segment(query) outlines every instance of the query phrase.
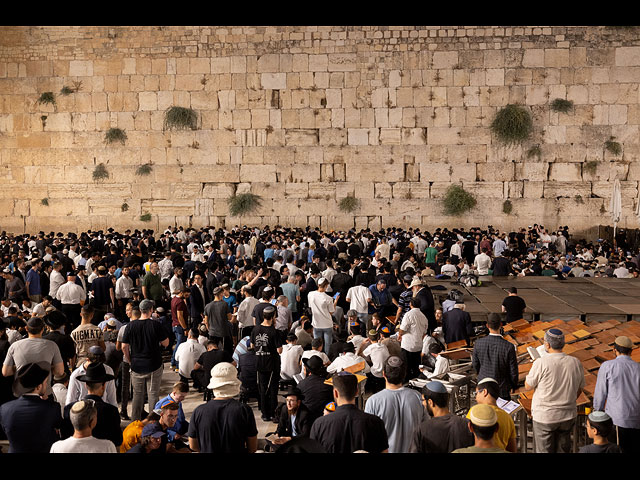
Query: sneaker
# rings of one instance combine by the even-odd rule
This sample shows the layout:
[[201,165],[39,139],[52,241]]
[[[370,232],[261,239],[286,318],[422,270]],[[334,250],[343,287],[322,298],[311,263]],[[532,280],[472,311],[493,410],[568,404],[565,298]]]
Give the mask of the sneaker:
[[120,417],[124,420],[130,420],[130,418],[125,410],[120,412]]

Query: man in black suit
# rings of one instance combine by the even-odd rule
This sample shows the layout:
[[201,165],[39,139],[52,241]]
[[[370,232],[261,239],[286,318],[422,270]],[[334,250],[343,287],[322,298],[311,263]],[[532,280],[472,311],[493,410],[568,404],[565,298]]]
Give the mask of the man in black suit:
[[420,309],[427,319],[428,323],[427,333],[430,334],[438,327],[435,315],[434,299],[430,287],[419,280],[414,279],[410,285],[413,291],[414,297],[420,298]]
[[304,396],[298,388],[291,386],[285,394],[285,407],[281,411],[278,427],[276,432],[279,438],[273,441],[274,444],[281,445],[289,441],[295,437],[308,436],[314,419],[307,408],[302,402]]
[[[110,440],[117,448],[121,445],[123,440],[122,431],[120,427],[120,416],[118,408],[108,403],[104,402],[103,397],[106,387],[106,382],[115,379],[113,375],[107,374],[103,362],[95,362],[89,364],[86,368],[86,373],[77,377],[78,380],[86,383],[88,394],[81,400],[93,400],[97,411],[97,423],[91,434],[96,438]],[[74,431],[70,416],[70,412],[75,402],[72,402],[65,406],[62,434],[63,438],[67,438],[72,435]]]
[[203,274],[200,272],[195,272],[193,278],[193,282],[190,288],[191,292],[188,300],[189,314],[191,321],[190,325],[197,326],[203,319],[203,314],[205,306],[210,303],[211,299],[209,292],[205,285],[203,285]]
[[442,319],[442,327],[445,343],[447,344],[463,340],[466,340],[468,346],[470,343],[470,338],[474,333],[470,315],[464,309],[464,303],[461,301],[455,304],[454,308],[444,313]]
[[46,396],[49,374],[49,369],[36,363],[29,363],[18,369],[12,392],[18,399],[8,402],[0,406],[0,425],[9,440],[9,453],[48,453],[52,444],[59,440],[59,431],[62,425],[62,420],[59,404],[48,400],[43,400],[41,396]]
[[313,356],[302,359],[306,376],[303,380],[298,383],[298,388],[303,396],[303,403],[310,413],[311,423],[317,418],[322,416],[326,405],[334,400],[332,387],[325,383],[326,375],[326,369],[323,365],[322,358],[314,354]]
[[476,340],[472,356],[472,365],[478,374],[478,381],[488,377],[496,380],[500,388],[500,397],[509,400],[511,390],[517,389],[518,383],[518,366],[515,347],[500,335],[501,321],[500,315],[493,313],[488,316],[487,325],[490,332],[488,336]]

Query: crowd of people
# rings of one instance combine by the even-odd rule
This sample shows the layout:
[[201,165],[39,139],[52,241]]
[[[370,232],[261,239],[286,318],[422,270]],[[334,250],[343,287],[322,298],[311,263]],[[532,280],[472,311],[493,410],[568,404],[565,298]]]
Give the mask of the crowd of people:
[[[254,452],[258,448],[256,420],[248,401],[256,398],[262,421],[277,423],[277,431],[266,442],[275,451],[370,452],[473,452],[515,451],[514,421],[496,405],[499,398],[507,399],[518,386],[514,348],[500,336],[502,322],[519,320],[526,305],[514,287],[502,305],[507,318],[492,314],[486,325],[488,336],[476,340],[472,365],[478,373],[477,403],[464,419],[449,411],[449,393],[437,377],[448,371],[450,361],[441,353],[451,344],[477,336],[459,290],[454,290],[440,306],[426,280],[456,278],[463,286],[490,276],[638,277],[640,255],[619,236],[614,242],[574,240],[565,226],[553,231],[534,225],[511,233],[489,228],[420,230],[395,228],[326,233],[317,228],[168,228],[160,234],[149,230],[11,235],[1,232],[0,325],[0,425],[12,452],[119,452],[123,453]],[[628,430],[628,452],[636,447],[640,422],[622,420],[619,405],[602,401],[614,387],[600,385],[599,409],[589,416],[588,431],[595,445],[608,445],[613,432]],[[533,411],[537,451],[566,451],[566,419],[536,417]],[[187,421],[181,404],[191,388],[203,394],[203,401]],[[159,392],[166,367],[175,371],[180,379],[164,399]],[[528,385],[554,396],[544,372],[527,376]],[[547,351],[562,354],[562,332],[554,328]],[[407,386],[408,380],[426,379],[422,392]],[[626,336],[620,340],[621,357],[628,357],[630,345]],[[578,373],[568,389],[582,387]],[[561,431],[563,438],[553,440],[550,431]],[[538,395],[536,410],[547,401]],[[618,441],[601,450],[616,450]],[[556,378],[568,369],[556,367]],[[363,409],[356,400],[367,396]],[[120,421],[131,421],[123,431]],[[282,390],[285,403],[277,402]]]

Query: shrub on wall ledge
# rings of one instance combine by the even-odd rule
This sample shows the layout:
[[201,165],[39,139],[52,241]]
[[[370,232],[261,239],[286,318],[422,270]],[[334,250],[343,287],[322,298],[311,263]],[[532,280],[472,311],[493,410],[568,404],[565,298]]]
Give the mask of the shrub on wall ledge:
[[139,166],[136,170],[136,175],[141,176],[146,176],[151,174],[152,170],[152,165],[150,164],[144,164]]
[[509,216],[511,214],[513,210],[513,206],[512,202],[508,199],[503,202],[502,212]]
[[109,145],[116,142],[120,142],[124,146],[127,138],[125,131],[119,128],[111,128],[106,132],[104,140],[105,144]]
[[92,175],[94,181],[98,181],[103,180],[109,177],[109,174],[104,164],[100,162],[95,168]]
[[128,211],[129,207],[129,206],[125,201],[121,206],[121,211],[124,212]]
[[498,111],[491,124],[491,130],[498,138],[502,142],[506,144],[518,144],[528,139],[533,129],[533,124],[531,115],[528,110],[523,107],[518,105],[510,104]]
[[352,195],[348,195],[340,200],[338,204],[338,208],[343,212],[347,213],[351,213],[357,210],[360,206],[360,200]]
[[37,102],[37,103],[42,104],[50,104],[55,106],[56,104],[55,95],[51,92],[43,92],[40,96]]
[[448,188],[443,199],[444,213],[447,215],[458,216],[473,208],[477,202],[474,196],[468,192],[466,192],[460,185],[450,185]]
[[49,206],[49,199],[47,198],[42,198],[41,201],[41,205],[45,206]]
[[551,109],[556,112],[563,113],[567,113],[572,110],[574,105],[572,101],[559,98],[555,98],[551,104]]
[[140,220],[144,222],[148,222],[151,221],[152,217],[153,216],[149,213],[145,213],[140,216]]
[[197,130],[197,113],[192,109],[183,107],[173,106],[165,110],[163,128],[164,130],[171,129],[185,130],[189,129],[193,130]]
[[620,143],[615,141],[616,137],[612,136],[611,135],[610,139],[605,142],[605,149],[614,155],[619,155],[622,151],[622,147]]
[[261,206],[262,198],[258,195],[250,193],[243,193],[229,197],[227,201],[228,203],[230,215],[235,216],[241,216],[246,215],[255,211]]

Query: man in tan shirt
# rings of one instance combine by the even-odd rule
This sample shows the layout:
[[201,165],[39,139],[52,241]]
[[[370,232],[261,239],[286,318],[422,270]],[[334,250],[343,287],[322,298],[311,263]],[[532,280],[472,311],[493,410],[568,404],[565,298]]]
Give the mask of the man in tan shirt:
[[106,348],[102,330],[91,323],[94,313],[93,307],[89,305],[84,305],[81,310],[81,322],[79,326],[72,331],[70,335],[76,346],[76,354],[77,356],[76,367],[80,366],[87,360],[89,350],[93,345],[98,346],[104,351]]
[[571,449],[571,432],[576,421],[577,413],[577,405],[576,401],[585,383],[583,368],[579,360],[562,352],[565,342],[564,335],[561,330],[553,328],[546,331],[544,339],[544,346],[547,353],[535,361],[525,380],[525,388],[535,388],[532,403],[532,413],[534,437],[536,452],[541,453],[569,453]]

